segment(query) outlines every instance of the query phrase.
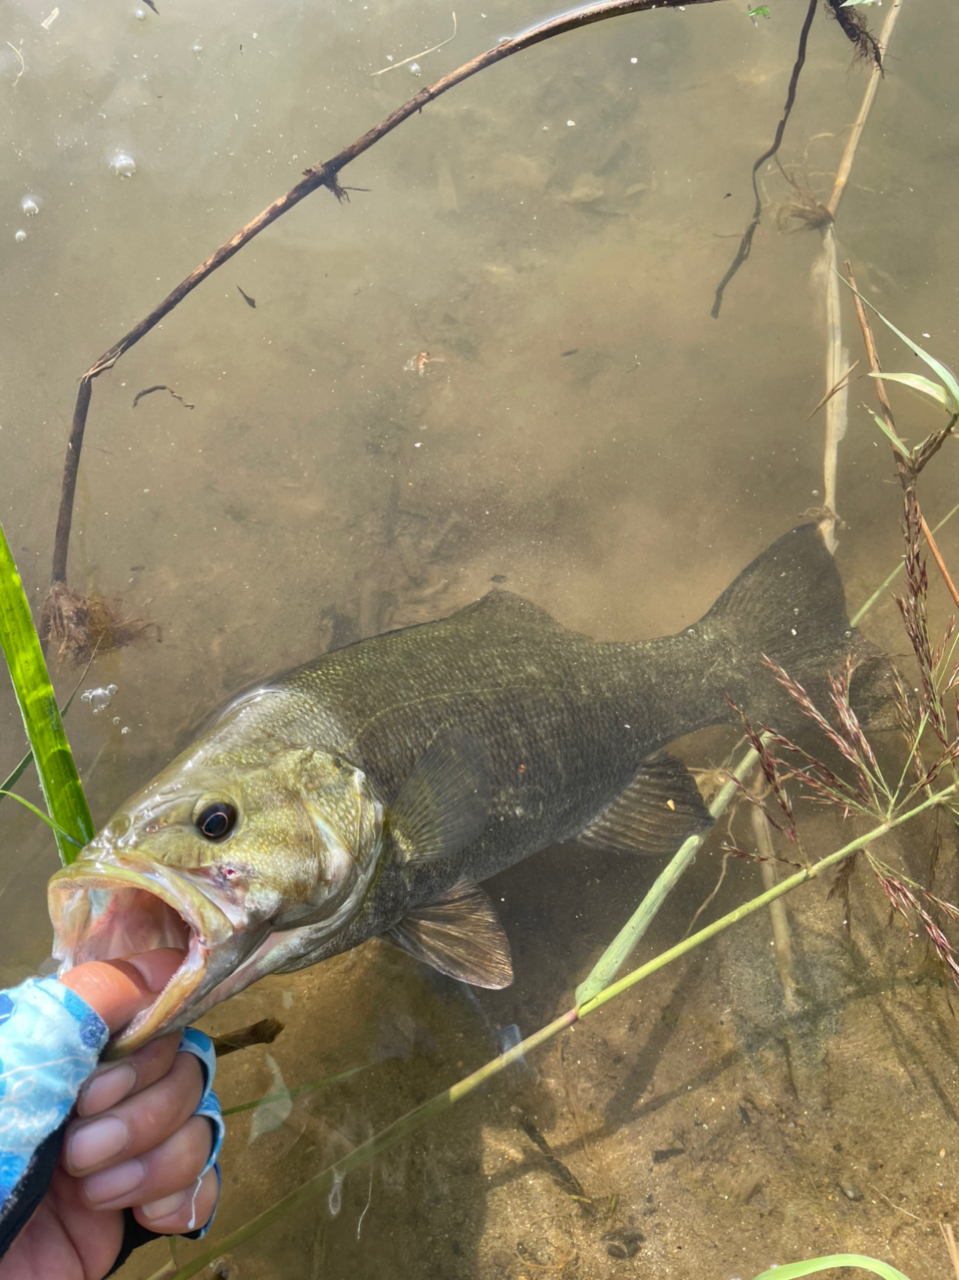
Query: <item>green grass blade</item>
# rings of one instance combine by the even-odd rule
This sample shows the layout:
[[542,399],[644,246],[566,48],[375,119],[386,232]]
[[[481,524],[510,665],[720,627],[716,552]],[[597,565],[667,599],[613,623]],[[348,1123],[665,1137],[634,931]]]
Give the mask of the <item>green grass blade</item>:
[[[81,846],[93,838],[93,822],[65,734],[49,675],[21,581],[3,531],[0,526],[0,640],[37,768],[47,810],[54,822]],[[57,833],[57,842],[61,859],[66,866],[76,859],[76,847]]]
[[852,1254],[838,1254],[774,1267],[761,1273],[755,1280],[796,1280],[822,1271],[846,1267],[856,1267],[870,1272],[887,1280],[909,1280],[904,1274],[893,1266],[865,1256]]
[[[672,891],[710,833],[711,829],[688,838],[663,870],[630,918],[605,950],[584,981],[576,987],[575,997],[577,1006],[584,1005],[612,982],[642,938],[668,895]],[[737,784],[730,778],[710,805],[710,813],[714,820],[719,819],[738,792]],[[749,748],[734,770],[734,777],[742,783],[759,759],[755,750]]]
[[921,375],[905,373],[870,373],[869,376],[887,381],[892,381],[900,383],[933,400],[948,412],[952,412],[950,407],[949,394],[945,387],[938,383]]
[[12,788],[22,775],[33,759],[33,755],[32,751],[28,751],[7,777],[0,784],[0,801],[7,793],[11,792]]
[[30,801],[14,792],[0,788],[0,798],[8,795],[35,814],[41,820],[47,824],[58,838],[66,841],[71,845],[77,848],[81,847],[79,841],[75,840],[61,827],[52,819],[45,814],[35,805]]
[[906,458],[910,455],[909,447],[901,440],[895,431],[891,430],[880,416],[870,409],[867,409],[884,435],[890,440],[896,450]]
[[335,1075],[301,1085],[277,1094],[267,1095],[255,1100],[221,1110],[224,1117],[265,1106],[273,1102],[293,1098],[302,1093],[347,1079],[377,1064],[370,1063],[348,1069]]
[[897,336],[938,375],[948,395],[947,408],[950,413],[959,413],[959,382],[948,367],[926,352],[913,340],[903,333],[886,318],[872,303],[856,290],[855,290],[841,274],[839,277],[863,303],[873,311],[893,333]]

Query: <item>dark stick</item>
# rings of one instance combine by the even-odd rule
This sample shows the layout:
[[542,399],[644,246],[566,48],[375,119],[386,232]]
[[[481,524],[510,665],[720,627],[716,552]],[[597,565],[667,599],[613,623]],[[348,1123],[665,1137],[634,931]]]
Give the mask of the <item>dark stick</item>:
[[55,538],[52,573],[52,583],[65,582],[68,546],[72,520],[75,489],[86,419],[92,391],[91,375],[87,374],[81,378],[65,460],[61,496]]
[[608,0],[540,24],[512,39],[505,40],[419,92],[380,123],[329,160],[305,170],[300,182],[261,212],[184,279],[165,299],[96,361],[81,378],[65,462],[61,500],[54,547],[52,582],[64,584],[76,478],[93,380],[108,369],[215,270],[237,253],[245,244],[317,188],[325,186],[342,201],[346,193],[337,180],[338,172],[434,99],[489,66],[555,36],[614,17],[640,11],[709,3],[714,0]]
[[753,217],[742,238],[734,260],[717,287],[713,306],[710,313],[712,318],[718,318],[725,288],[749,256],[753,238],[761,217],[761,200],[756,179],[758,169],[778,151],[795,99],[799,76],[805,61],[808,36],[817,6],[817,0],[810,0],[800,35],[796,58],[789,83],[785,105],[772,144],[755,162],[752,168],[751,177],[755,200]]

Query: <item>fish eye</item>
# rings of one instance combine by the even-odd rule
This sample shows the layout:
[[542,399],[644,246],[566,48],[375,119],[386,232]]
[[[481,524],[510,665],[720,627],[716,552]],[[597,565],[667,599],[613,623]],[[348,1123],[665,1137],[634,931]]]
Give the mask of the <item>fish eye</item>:
[[218,800],[205,804],[194,816],[194,824],[202,835],[209,840],[216,842],[224,840],[234,829],[238,817],[236,808],[227,801]]

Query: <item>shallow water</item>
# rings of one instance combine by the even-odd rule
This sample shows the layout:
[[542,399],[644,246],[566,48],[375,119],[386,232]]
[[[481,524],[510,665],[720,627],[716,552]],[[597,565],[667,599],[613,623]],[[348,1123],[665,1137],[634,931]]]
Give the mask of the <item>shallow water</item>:
[[[768,208],[748,262],[729,287],[718,322],[708,312],[752,206],[749,172],[780,118],[801,15],[794,5],[752,23],[741,6],[719,4],[623,17],[549,42],[472,78],[402,126],[344,172],[348,202],[317,191],[228,263],[95,384],[78,487],[69,579],[156,623],[142,644],[98,658],[83,687],[118,686],[107,710],[76,703],[67,725],[98,821],[168,758],[207,711],[247,681],[316,655],[347,622],[356,635],[445,615],[501,579],[572,627],[609,640],[669,633],[696,619],[752,555],[822,502],[823,328],[809,279],[819,234],[778,234]],[[956,1215],[955,1029],[939,980],[863,882],[848,942],[823,889],[790,900],[804,1002],[788,1022],[763,917],[662,972],[343,1185],[335,1215],[327,1199],[230,1255],[237,1276],[595,1277],[639,1272],[728,1280],[814,1253],[861,1251],[890,1259],[915,1280],[947,1273],[937,1220]],[[7,354],[0,420],[0,513],[33,600],[47,585],[65,439],[79,375],[200,261],[317,163],[366,131],[419,88],[544,15],[532,2],[458,12],[455,39],[410,68],[370,74],[447,38],[453,16],[435,3],[232,4],[91,9],[20,1],[1,9],[0,338]],[[515,987],[474,997],[377,943],[297,977],[269,979],[210,1016],[221,1030],[283,1008],[287,1028],[270,1052],[288,1087],[361,1065],[361,1073],[296,1103],[284,1122],[249,1145],[249,1114],[235,1120],[225,1160],[222,1234],[499,1050],[504,1028],[531,1032],[571,1004],[573,990],[655,873],[655,865],[563,850],[540,855],[493,885],[514,949]],[[905,332],[955,364],[958,16],[947,0],[906,1],[836,227],[863,291]],[[840,567],[856,608],[900,555],[898,484],[857,382],[839,465]],[[781,160],[824,198],[867,82],[833,21],[819,14]],[[56,856],[31,817],[4,805],[2,979],[15,982],[50,952],[43,888]],[[720,835],[642,947],[647,957],[674,943],[717,882]],[[274,1072],[259,1048],[224,1061],[221,1094],[232,1105],[273,1090]],[[955,501],[955,450],[948,444],[922,481],[923,510],[938,520]],[[758,869],[731,863],[713,913],[759,891]],[[594,1203],[577,1200],[519,1123],[527,1117]],[[867,634],[901,653],[895,606],[886,600],[869,615]],[[717,765],[732,740],[712,733],[682,744],[690,764]],[[846,836],[837,821],[807,816],[807,849],[824,854]],[[896,402],[915,439],[935,425],[933,412],[903,395]],[[22,751],[17,710],[2,694],[4,759]],[[124,1273],[149,1276],[166,1257],[157,1244]],[[761,175],[771,205],[791,193],[775,171]],[[912,358],[883,338],[887,367],[913,370]],[[959,524],[941,534],[945,558],[959,565]],[[853,314],[845,310],[846,342],[859,354]],[[66,693],[77,675],[64,664],[55,682]]]

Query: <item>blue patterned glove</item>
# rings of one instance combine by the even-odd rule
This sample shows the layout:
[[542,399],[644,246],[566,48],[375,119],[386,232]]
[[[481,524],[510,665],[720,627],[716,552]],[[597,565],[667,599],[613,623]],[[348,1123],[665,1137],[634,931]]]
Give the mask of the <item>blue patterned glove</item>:
[[[66,1125],[82,1085],[94,1071],[110,1036],[106,1024],[82,998],[53,977],[29,979],[16,988],[0,993],[0,1258],[7,1250],[45,1195],[60,1155]],[[195,1114],[204,1115],[212,1124],[211,1153],[203,1173],[213,1166],[221,1178],[216,1162],[225,1132],[219,1102],[212,1088],[215,1072],[215,1054],[208,1036],[190,1027],[183,1034],[180,1049],[196,1055],[204,1070],[205,1088]],[[124,1241],[123,1259],[135,1245],[155,1236],[139,1226],[128,1211],[128,1228]],[[204,1236],[212,1223],[213,1214],[207,1223],[189,1234],[191,1239]]]
[[101,1017],[75,993],[52,977],[28,980],[15,989],[0,993],[0,1257],[23,1227],[45,1194],[60,1152],[64,1128],[82,1084],[91,1075],[110,1034]]

